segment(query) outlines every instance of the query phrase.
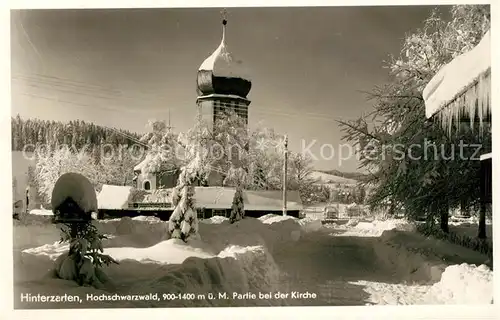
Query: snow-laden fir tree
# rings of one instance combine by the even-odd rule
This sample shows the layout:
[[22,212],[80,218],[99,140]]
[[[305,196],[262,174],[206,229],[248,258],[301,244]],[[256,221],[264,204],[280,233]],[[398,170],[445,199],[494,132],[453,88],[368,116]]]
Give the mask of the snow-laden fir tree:
[[194,187],[192,179],[185,167],[184,167],[179,178],[179,185],[174,190],[172,198],[175,208],[169,220],[169,228],[168,228],[171,238],[180,239],[187,242],[188,238],[198,232],[198,224],[197,213],[194,204]]
[[194,202],[195,183],[206,180],[211,169],[208,154],[201,145],[200,140],[195,139],[193,135],[189,135],[184,139],[185,155],[185,165],[181,168],[181,172],[179,177],[178,184],[174,189],[173,196],[173,204],[175,208],[169,220],[169,232],[172,238],[181,239],[186,242],[191,236],[197,234],[198,230],[198,220]]
[[232,204],[231,212],[230,217],[230,223],[233,223],[240,220],[244,218],[244,214],[245,214],[244,208],[243,191],[240,185],[239,184],[236,188],[236,192],[235,192]]

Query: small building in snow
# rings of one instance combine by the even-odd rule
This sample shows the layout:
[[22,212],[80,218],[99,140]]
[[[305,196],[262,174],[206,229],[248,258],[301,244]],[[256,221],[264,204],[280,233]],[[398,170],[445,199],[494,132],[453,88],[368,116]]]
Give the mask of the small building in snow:
[[180,172],[179,168],[167,167],[162,167],[157,170],[145,170],[146,166],[149,166],[150,160],[147,156],[144,160],[134,167],[134,171],[135,175],[134,179],[135,187],[138,189],[149,190],[153,190],[165,188],[172,188],[176,185]]
[[[98,199],[99,219],[128,216],[156,216],[163,220],[168,220],[174,208],[172,201],[173,189],[139,190],[129,187],[104,185],[97,198]],[[216,215],[229,217],[236,189],[228,187],[195,187],[194,202],[200,218],[209,218]],[[259,217],[268,214],[282,214],[282,192],[267,190],[243,190],[243,195],[245,215],[249,217]],[[298,217],[303,208],[298,191],[287,191],[287,215]]]

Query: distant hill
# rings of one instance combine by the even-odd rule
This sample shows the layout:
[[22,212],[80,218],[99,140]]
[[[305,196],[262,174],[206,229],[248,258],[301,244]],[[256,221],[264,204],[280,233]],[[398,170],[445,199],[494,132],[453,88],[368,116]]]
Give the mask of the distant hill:
[[334,185],[338,184],[345,185],[354,185],[358,183],[358,180],[348,178],[339,176],[334,174],[327,173],[323,171],[313,171],[311,175],[312,178],[318,181],[318,183],[323,184]]
[[362,181],[366,179],[367,175],[357,172],[344,172],[337,170],[333,169],[335,170],[318,170],[316,171],[335,176],[358,181]]

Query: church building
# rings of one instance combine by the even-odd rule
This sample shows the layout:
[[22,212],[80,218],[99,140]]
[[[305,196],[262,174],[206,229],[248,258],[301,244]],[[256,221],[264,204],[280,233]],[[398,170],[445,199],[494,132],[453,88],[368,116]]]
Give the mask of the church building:
[[[222,36],[221,43],[213,53],[202,62],[197,72],[196,84],[198,96],[196,102],[198,118],[199,121],[205,121],[213,125],[227,110],[231,110],[244,119],[248,126],[248,108],[251,102],[247,97],[250,91],[252,84],[242,62],[238,60],[230,53],[226,42],[227,20],[223,18],[222,23]],[[162,188],[172,188],[176,185],[179,174],[179,170],[175,170],[170,168],[157,173],[144,173],[142,168],[147,165],[147,158],[134,168],[135,175],[134,179],[136,189],[154,190]],[[214,171],[209,176],[207,184],[213,186],[222,185],[222,176]]]

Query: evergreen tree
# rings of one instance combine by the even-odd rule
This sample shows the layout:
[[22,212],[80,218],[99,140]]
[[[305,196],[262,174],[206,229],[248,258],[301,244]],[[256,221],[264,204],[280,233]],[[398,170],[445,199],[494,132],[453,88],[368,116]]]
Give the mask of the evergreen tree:
[[241,186],[237,186],[236,188],[236,192],[235,192],[232,204],[230,218],[230,222],[233,223],[240,220],[244,218],[245,213],[244,209],[244,205],[243,192]]
[[[363,117],[353,121],[340,121],[345,133],[345,139],[359,147],[358,153],[361,159],[361,166],[372,173],[366,182],[375,186],[368,199],[368,203],[375,209],[390,202],[392,210],[404,211],[408,218],[415,219],[424,213],[429,224],[433,224],[438,219],[443,232],[448,232],[448,210],[459,207],[461,202],[477,203],[479,198],[478,161],[470,161],[469,148],[464,149],[465,154],[461,156],[458,146],[461,142],[467,145],[482,144],[487,150],[491,148],[491,133],[486,132],[484,136],[477,135],[478,131],[459,126],[451,133],[443,129],[440,123],[426,121],[424,101],[422,95],[423,88],[441,67],[460,54],[468,51],[476,45],[489,28],[489,6],[462,5],[451,7],[452,21],[445,21],[435,12],[425,22],[424,28],[406,37],[400,56],[390,61],[388,67],[391,71],[391,83],[384,87],[375,89],[369,96],[374,102],[374,112],[368,117]],[[429,150],[437,150],[437,156],[428,155]],[[373,123],[373,128],[368,128],[368,122]],[[408,156],[411,147],[412,157]],[[413,148],[418,144],[421,148]]]
[[180,239],[186,242],[193,235],[197,234],[198,230],[198,222],[197,213],[194,204],[194,189],[192,172],[189,171],[189,168],[184,167],[179,178],[179,183],[174,192],[173,201],[175,208],[169,220],[169,228],[168,228],[171,238]]

